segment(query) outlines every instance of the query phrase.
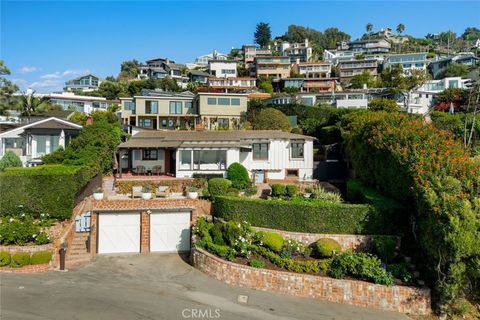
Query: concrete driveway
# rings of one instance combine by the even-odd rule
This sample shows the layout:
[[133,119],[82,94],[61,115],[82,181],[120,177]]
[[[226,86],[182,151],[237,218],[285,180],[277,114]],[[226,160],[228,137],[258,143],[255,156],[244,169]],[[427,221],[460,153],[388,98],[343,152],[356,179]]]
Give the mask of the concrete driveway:
[[[363,319],[367,320],[386,319],[409,319],[404,315],[356,307],[234,287],[210,278],[192,267],[176,255],[147,254],[146,255],[100,256],[92,263],[84,267],[66,272],[53,272],[41,274],[1,274],[0,318],[5,320],[16,319],[28,320],[81,319],[109,320],[160,319],[260,319],[273,320],[296,319],[329,319],[342,320]],[[248,296],[247,304],[238,302],[239,295]]]

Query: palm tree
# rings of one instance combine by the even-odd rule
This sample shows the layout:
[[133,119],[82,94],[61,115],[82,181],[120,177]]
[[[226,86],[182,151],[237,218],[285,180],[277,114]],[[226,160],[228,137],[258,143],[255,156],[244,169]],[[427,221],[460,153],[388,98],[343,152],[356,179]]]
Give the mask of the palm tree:
[[396,31],[399,33],[397,34],[402,34],[405,29],[405,25],[401,23],[397,25]]
[[366,28],[367,33],[371,33],[373,29],[373,24],[371,23],[367,23]]
[[30,120],[32,113],[36,112],[40,106],[46,103],[48,103],[49,99],[48,97],[35,97],[35,91],[31,92],[33,93],[24,93],[21,97],[20,106],[21,104],[22,114],[27,116],[28,123],[30,123]]

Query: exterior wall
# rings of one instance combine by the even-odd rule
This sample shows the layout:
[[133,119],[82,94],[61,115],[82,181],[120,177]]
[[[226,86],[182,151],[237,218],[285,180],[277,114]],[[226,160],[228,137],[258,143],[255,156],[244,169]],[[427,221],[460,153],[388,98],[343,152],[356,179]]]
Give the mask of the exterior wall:
[[[223,77],[224,78],[237,77],[237,63],[232,61],[210,61],[209,64],[210,74],[214,76],[219,78]],[[232,73],[227,73],[221,72],[224,70],[234,70],[234,72]]]
[[272,77],[276,79],[281,79],[290,77],[290,58],[280,57],[255,57],[256,76],[257,78],[263,76]]
[[[170,101],[178,101],[182,102],[182,115],[195,115],[197,114],[195,106],[193,104],[194,97],[189,98],[185,97],[178,97],[174,96],[170,97],[158,97],[153,96],[149,97],[135,97],[135,108],[136,106],[135,115],[149,115],[157,116],[155,115],[164,116],[178,116],[178,114],[170,114]],[[146,114],[145,109],[146,101],[158,101],[158,114]],[[192,102],[192,108],[185,108],[185,102]]]
[[346,280],[303,274],[265,269],[259,269],[226,261],[211,254],[199,248],[192,248],[193,263],[195,267],[210,276],[231,285],[296,296],[378,309],[418,315],[426,315],[431,313],[430,305],[431,303],[430,290],[426,288],[417,288],[394,285],[390,287],[356,280]]
[[[248,97],[244,94],[227,94],[205,93],[198,93],[198,103],[199,113],[201,117],[206,116],[235,116],[239,117],[247,112],[247,103]],[[216,98],[218,101],[218,98],[233,98],[240,99],[240,105],[236,106],[228,105],[208,105],[208,98]]]
[[[166,171],[165,170],[165,166],[164,149],[157,149],[158,155],[158,160],[142,160],[142,155],[143,149],[137,149],[132,151],[132,167],[134,168],[138,166],[138,165],[142,165],[145,166],[146,170],[151,170],[153,166],[157,165],[161,165],[162,167],[162,172]],[[122,167],[123,169],[123,164]]]
[[208,86],[212,88],[227,89],[250,89],[256,87],[256,79],[248,77],[238,77],[234,78],[230,77],[228,78],[208,78]]
[[49,264],[41,264],[37,265],[28,265],[21,268],[0,267],[0,273],[34,273],[47,272],[51,270],[51,265]]

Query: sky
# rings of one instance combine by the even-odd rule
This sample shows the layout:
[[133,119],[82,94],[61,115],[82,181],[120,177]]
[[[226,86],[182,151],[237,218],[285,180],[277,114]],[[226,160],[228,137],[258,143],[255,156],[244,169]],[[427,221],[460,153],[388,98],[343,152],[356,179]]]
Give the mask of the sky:
[[376,30],[387,26],[393,29],[401,22],[405,25],[405,34],[422,37],[429,33],[435,33],[450,30],[460,35],[466,27],[480,27],[480,0],[464,1],[319,1],[216,1],[212,2],[124,1],[10,1],[0,0],[0,57],[11,71],[9,78],[23,90],[30,88],[43,93],[61,90],[65,81],[86,73],[93,73],[101,77],[118,74],[122,61],[133,59],[143,60],[165,56],[179,63],[193,62],[197,56],[211,53],[214,49],[227,54],[231,48],[253,43],[253,33],[258,22],[269,22],[273,36],[284,34],[290,24],[302,25],[322,31],[329,27],[336,27],[356,38],[364,34],[366,23],[371,22]]

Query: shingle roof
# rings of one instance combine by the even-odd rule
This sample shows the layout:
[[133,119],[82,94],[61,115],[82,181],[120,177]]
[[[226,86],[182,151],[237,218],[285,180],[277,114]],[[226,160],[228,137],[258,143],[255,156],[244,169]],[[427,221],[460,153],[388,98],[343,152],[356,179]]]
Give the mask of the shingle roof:
[[314,140],[315,138],[307,136],[285,132],[278,130],[232,130],[228,131],[141,131],[135,135],[128,141],[120,144],[118,148],[137,148],[148,147],[152,148],[169,147],[237,147],[241,145],[250,143],[254,140],[262,139],[275,140],[293,139]]
[[73,124],[70,125],[70,124],[59,122],[55,120],[52,119],[47,121],[34,124],[27,129],[70,129],[81,130]]

